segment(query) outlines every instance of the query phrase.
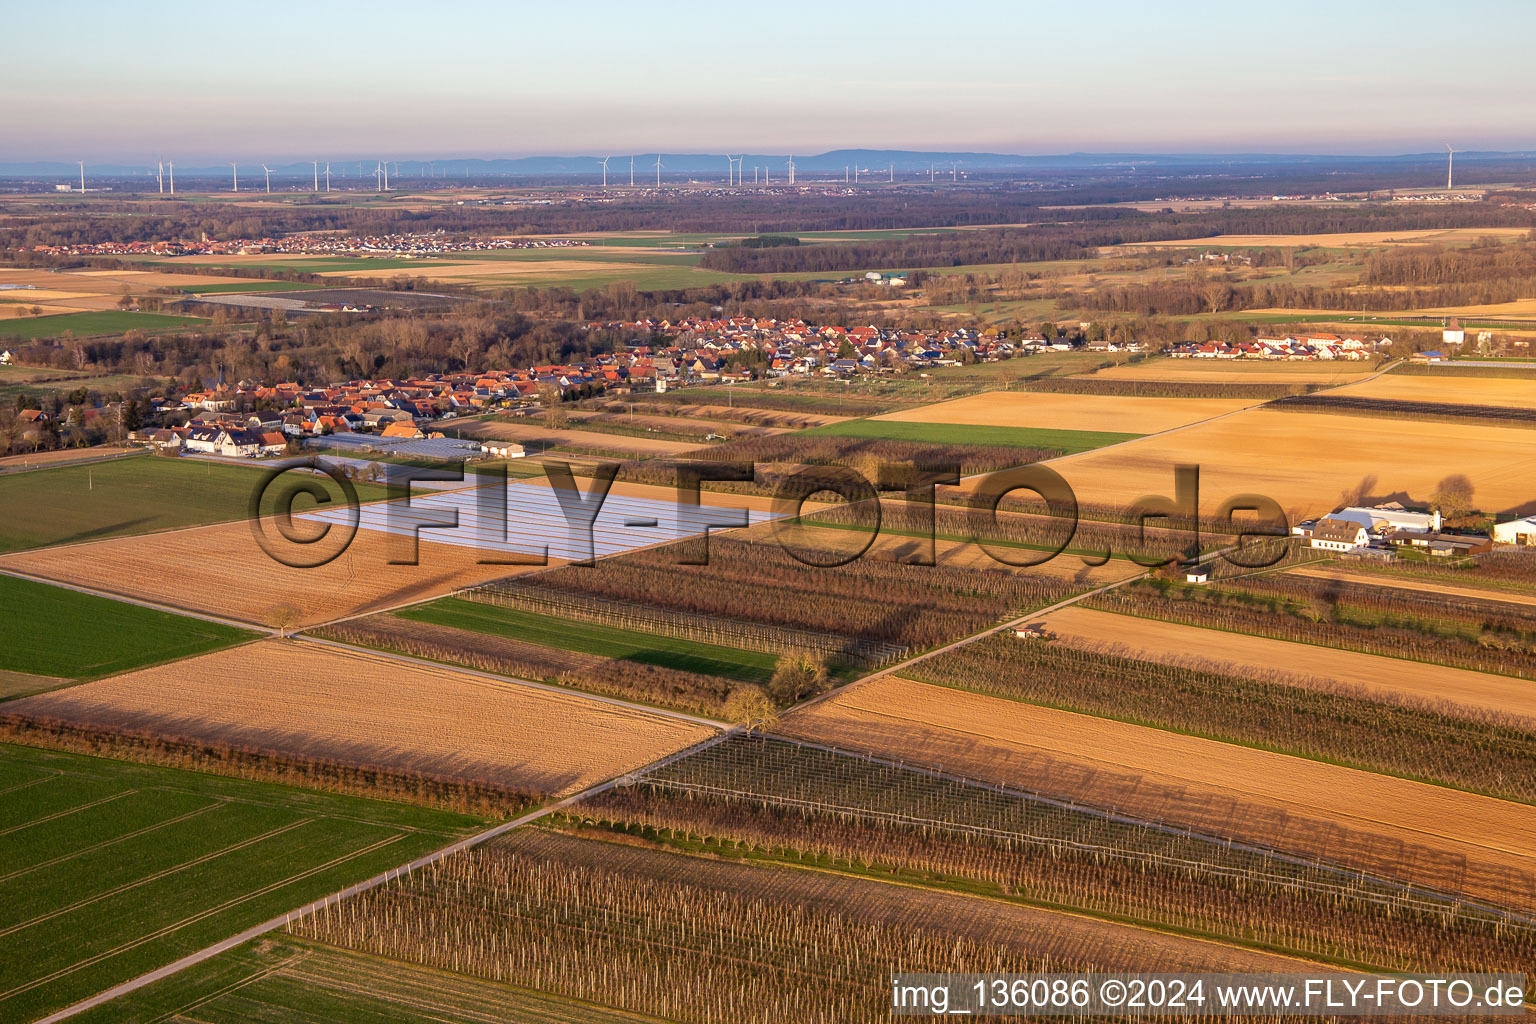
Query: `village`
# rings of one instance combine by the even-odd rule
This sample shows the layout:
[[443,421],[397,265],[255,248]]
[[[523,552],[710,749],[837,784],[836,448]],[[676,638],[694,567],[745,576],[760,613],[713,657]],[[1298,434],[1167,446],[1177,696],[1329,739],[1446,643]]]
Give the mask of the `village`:
[[1212,342],[1179,344],[1169,349],[1167,355],[1176,358],[1211,359],[1251,359],[1305,361],[1318,360],[1367,360],[1391,349],[1391,338],[1382,337],[1373,341],[1357,336],[1345,337],[1324,333],[1270,337],[1257,337],[1251,342],[1228,343]]
[[485,251],[580,247],[590,245],[585,241],[560,238],[477,238],[455,239],[440,230],[436,232],[361,236],[335,236],[319,234],[302,234],[277,238],[240,238],[218,241],[205,238],[197,242],[182,240],[126,241],[33,246],[25,251],[47,256],[214,256],[272,254],[312,255],[385,255],[406,258],[422,258],[448,254]]

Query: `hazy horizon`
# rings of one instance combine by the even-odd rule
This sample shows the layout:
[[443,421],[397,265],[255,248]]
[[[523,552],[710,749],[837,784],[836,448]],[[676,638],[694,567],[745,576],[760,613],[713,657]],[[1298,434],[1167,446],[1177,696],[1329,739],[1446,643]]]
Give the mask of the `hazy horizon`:
[[797,3],[715,10],[674,3],[507,7],[478,0],[440,11],[384,0],[357,13],[280,1],[253,12],[174,1],[150,14],[89,0],[66,22],[41,7],[18,9],[7,18],[14,39],[26,41],[0,71],[13,110],[0,162],[59,161],[140,162],[162,157],[187,162],[479,158],[648,152],[814,152],[858,148],[1048,155],[1082,152],[1387,155],[1434,152],[1450,141],[1460,150],[1536,151],[1527,105],[1536,77],[1521,51],[1536,10],[1514,1],[1483,5],[1476,20],[1416,0],[1374,12],[1314,2],[1287,5],[1282,16],[1202,2],[1157,7],[1112,3],[1085,22],[1073,10],[981,0],[956,19],[909,1],[853,8]]

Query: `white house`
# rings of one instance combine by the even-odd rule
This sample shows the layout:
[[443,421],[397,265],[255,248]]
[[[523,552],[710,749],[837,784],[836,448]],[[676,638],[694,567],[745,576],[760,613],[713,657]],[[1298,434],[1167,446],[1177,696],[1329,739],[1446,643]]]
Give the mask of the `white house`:
[[1418,513],[1409,511],[1396,501],[1381,505],[1369,507],[1349,507],[1332,513],[1330,518],[1358,522],[1372,533],[1397,531],[1415,533],[1438,533],[1443,525],[1440,512]]
[[0,351],[0,365],[10,365],[14,359],[13,354],[8,350]]
[[482,443],[481,450],[488,455],[501,458],[517,458],[524,457],[526,453],[524,447],[520,444],[507,441],[487,441]]
[[1317,523],[1311,534],[1310,546],[1315,549],[1344,552],[1355,551],[1368,546],[1368,534],[1365,526],[1356,521],[1332,518],[1325,518]]
[[233,457],[255,457],[262,452],[262,441],[259,436],[244,430],[203,426],[190,428],[182,445],[187,451],[209,453]]
[[1492,538],[1496,543],[1517,544],[1525,546],[1536,546],[1536,514],[1512,521],[1495,525],[1492,530]]

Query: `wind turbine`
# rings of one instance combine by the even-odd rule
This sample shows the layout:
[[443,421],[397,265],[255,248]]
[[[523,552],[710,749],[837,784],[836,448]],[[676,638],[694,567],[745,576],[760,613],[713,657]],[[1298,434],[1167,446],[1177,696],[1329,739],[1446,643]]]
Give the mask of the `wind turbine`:
[[164,194],[165,189],[164,182],[164,161],[159,161],[157,169],[157,183],[160,194]]
[[173,197],[175,193],[174,182],[174,162],[168,162],[169,176],[169,183],[170,193]]
[[1446,147],[1448,151],[1447,188],[1448,191],[1453,188],[1453,170],[1454,150],[1449,143]]
[[238,174],[237,165],[232,162],[231,164],[233,180],[233,191],[237,193],[238,191]]
[[329,162],[327,164],[325,173],[326,179],[326,186],[325,190],[328,194],[331,190],[331,170]]
[[84,161],[78,161],[80,168],[80,190],[82,194],[86,191],[84,165]]
[[958,179],[957,173],[957,169],[958,165],[952,162],[952,181],[957,183]]
[[270,182],[270,169],[265,164],[261,164],[262,168],[265,173],[265,187],[267,195],[271,193]]
[[892,163],[889,167],[889,181],[893,183],[894,181],[894,164]]
[[382,176],[384,172],[382,163],[381,161],[376,164],[376,190],[381,192],[383,191],[382,180]]
[[312,162],[314,173],[314,191],[318,193],[319,191],[319,182],[318,159]]
[[634,186],[634,157],[630,156],[630,180],[629,184],[632,189]]
[[789,177],[789,183],[792,187],[795,183],[795,166],[792,154],[788,158],[787,164]]
[[606,179],[609,161],[611,160],[611,156],[606,156],[601,160],[602,170],[602,188],[606,190],[608,188]]
[[656,186],[659,190],[661,187],[661,172],[664,165],[661,160],[661,154],[658,153],[654,166],[656,170]]

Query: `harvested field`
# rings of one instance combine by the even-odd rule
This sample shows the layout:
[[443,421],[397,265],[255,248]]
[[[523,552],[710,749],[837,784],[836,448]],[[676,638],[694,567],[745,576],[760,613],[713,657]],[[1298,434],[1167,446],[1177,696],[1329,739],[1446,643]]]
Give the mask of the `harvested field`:
[[1067,644],[1090,648],[1114,643],[1135,652],[1137,657],[1169,664],[1188,664],[1191,658],[1206,661],[1235,672],[1280,672],[1359,687],[1386,700],[1413,698],[1449,702],[1455,705],[1536,719],[1536,689],[1528,680],[1425,663],[1118,614],[1074,606],[1057,611],[1043,620]]
[[1105,430],[1149,434],[1227,414],[1258,404],[1256,400],[1203,398],[1195,399],[1073,395],[1010,391],[985,393],[880,416],[876,420],[944,424],[969,424],[1023,428],[1028,427],[1094,431]]
[[783,428],[773,428],[712,419],[654,415],[615,409],[611,411],[587,410],[571,410],[570,419],[580,429],[642,437],[653,433],[666,440],[668,434],[683,435],[688,439],[697,438],[700,443],[707,443],[708,435],[741,436],[767,436],[785,432]]
[[727,701],[735,685],[728,679],[652,664],[618,660],[527,642],[519,639],[402,618],[390,613],[351,620],[315,631],[315,635],[355,645],[376,648],[520,679],[547,683],[642,703],[665,706],[697,715],[723,720],[727,714]]
[[1436,376],[1409,376],[1393,373],[1341,388],[1334,393],[1341,396],[1421,402],[1513,407],[1523,409],[1536,408],[1536,372],[1527,379],[1508,377],[1463,377],[1448,373]]
[[541,448],[564,446],[630,453],[646,456],[671,455],[695,451],[706,444],[666,440],[576,429],[556,429],[537,422],[492,420],[461,424],[454,429],[461,436],[482,440],[487,439],[508,440]]
[[503,683],[449,669],[410,665],[379,656],[296,641],[272,640],[12,702],[6,711],[88,725],[105,725],[303,756],[328,758],[557,794],[579,789],[649,762],[711,735],[709,727],[568,694]]
[[1387,245],[1471,243],[1489,237],[1511,240],[1525,237],[1528,233],[1524,228],[1487,227],[1465,228],[1439,228],[1360,232],[1342,232],[1289,235],[1283,234],[1219,235],[1200,238],[1160,241],[1153,243],[1130,243],[1114,248],[1125,249],[1138,249],[1182,247],[1374,247]]
[[1147,818],[1205,830],[1527,910],[1536,907],[1536,808],[1299,758],[889,677],[852,686],[831,698],[784,716],[774,730],[793,737],[881,754]]
[[202,613],[212,613],[256,625],[277,626],[280,615],[295,628],[438,596],[457,589],[525,572],[538,567],[478,564],[481,553],[473,547],[430,543],[431,531],[423,531],[418,565],[388,565],[400,539],[375,530],[360,529],[345,554],[318,568],[292,568],[275,561],[257,546],[248,523],[236,522],[132,538],[123,538],[22,552],[0,557],[0,566],[20,572]]
[[67,448],[12,455],[0,457],[0,471],[12,471],[123,457],[136,453],[132,449],[110,446],[101,446],[89,448]]
[[1371,369],[1358,363],[1154,358],[1105,368],[1093,374],[1092,379],[1127,379],[1214,382],[1328,383],[1346,384],[1370,375]]
[[1395,498],[1409,505],[1424,504],[1445,476],[1464,473],[1475,485],[1474,504],[1490,512],[1525,506],[1536,498],[1536,486],[1530,482],[1536,463],[1528,429],[1439,422],[1415,431],[1413,421],[1305,412],[1278,412],[1260,408],[1245,411],[1220,421],[1063,459],[1054,464],[1084,502],[1095,504],[1128,503],[1148,494],[1171,494],[1176,464],[1200,465],[1202,502],[1210,506],[1237,494],[1258,493],[1276,500],[1293,520],[1337,507],[1342,496],[1362,492],[1368,503]]
[[190,288],[201,284],[214,285],[230,283],[231,278],[128,270],[48,270],[20,268],[0,268],[0,284],[32,286],[0,292],[0,297],[17,300],[25,309],[36,303],[60,312],[113,311],[125,292],[141,298],[157,288]]
[[807,412],[792,412],[753,408],[735,405],[670,403],[651,401],[605,403],[602,407],[611,412],[627,412],[631,405],[639,412],[646,412],[658,417],[657,423],[676,418],[693,418],[751,424],[766,427],[799,430],[841,422],[848,418]]
[[1408,573],[1383,573],[1359,572],[1334,564],[1314,566],[1305,566],[1290,570],[1293,575],[1321,579],[1331,579],[1373,586],[1402,589],[1481,601],[1496,601],[1525,606],[1536,606],[1536,592],[1477,585],[1479,578],[1469,573],[1465,573],[1466,585],[1458,586],[1454,579],[1441,576],[1417,579]]

